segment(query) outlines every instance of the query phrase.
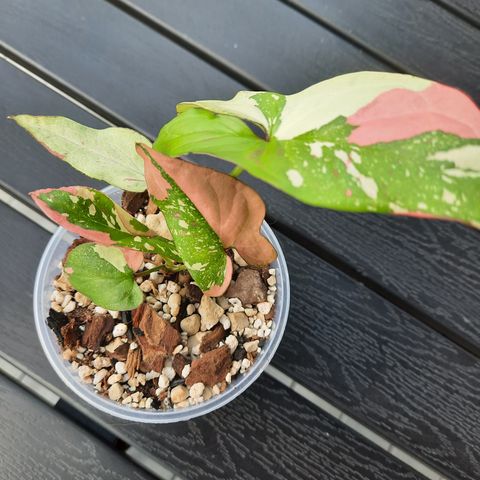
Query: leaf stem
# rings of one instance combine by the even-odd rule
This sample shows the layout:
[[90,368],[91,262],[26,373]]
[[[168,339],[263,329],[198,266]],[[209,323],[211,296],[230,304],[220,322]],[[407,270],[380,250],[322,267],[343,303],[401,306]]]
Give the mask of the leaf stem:
[[231,170],[231,171],[229,174],[230,176],[235,178],[239,176],[244,170],[243,168],[237,165]]
[[134,273],[134,276],[137,277],[149,275],[149,274],[163,269],[164,270],[172,271],[176,272],[177,271],[181,271],[186,269],[184,265],[182,264],[178,264],[180,265],[162,265],[146,270],[139,272]]

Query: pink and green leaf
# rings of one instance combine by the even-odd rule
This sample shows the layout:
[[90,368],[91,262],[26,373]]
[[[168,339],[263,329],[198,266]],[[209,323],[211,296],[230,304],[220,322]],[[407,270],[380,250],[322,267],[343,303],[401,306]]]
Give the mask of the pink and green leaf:
[[[155,149],[172,156],[194,153],[210,154],[238,164],[252,174],[306,203],[341,210],[404,214],[454,219],[476,226],[480,226],[480,111],[473,101],[460,91],[431,81],[407,75],[373,72],[359,72],[327,80],[294,95],[285,95],[269,92],[239,92],[231,101],[202,101],[179,104],[177,117],[162,128],[154,145]],[[266,138],[261,138],[248,128],[244,121],[253,122],[264,130]]]
[[11,117],[16,123],[25,129],[52,154],[65,161],[81,172],[93,178],[104,181],[125,190],[139,192],[144,191],[146,187],[144,178],[143,161],[135,152],[135,143],[140,142],[150,144],[147,138],[131,129],[114,127],[103,129],[96,129],[85,126],[65,117],[53,116],[16,115]]
[[230,283],[232,272],[232,262],[224,250],[221,240],[192,201],[157,160],[157,153],[145,145],[137,145],[137,152],[145,159],[145,173],[149,193],[162,212],[181,258],[196,283],[203,291],[212,296],[219,296],[227,289]]
[[70,282],[75,289],[89,298],[97,305],[107,309],[121,311],[134,309],[143,302],[143,295],[135,280],[132,269],[128,265],[120,248],[92,243],[85,243],[76,247],[69,253],[64,267]]
[[56,189],[43,189],[30,193],[36,203],[49,218],[68,230],[89,240],[106,245],[113,245],[143,252],[157,253],[169,260],[180,260],[177,250],[172,241],[156,235],[143,224],[137,220],[103,193],[88,187],[73,186]]

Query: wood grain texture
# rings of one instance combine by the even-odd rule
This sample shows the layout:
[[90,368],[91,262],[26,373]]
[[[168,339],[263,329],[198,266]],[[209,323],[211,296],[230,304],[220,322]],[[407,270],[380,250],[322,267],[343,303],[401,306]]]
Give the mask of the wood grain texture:
[[283,93],[294,93],[324,79],[356,70],[369,69],[388,70],[387,66],[372,59],[369,55],[276,0],[263,0],[259,2],[247,2],[240,0],[231,0],[227,2],[219,2],[215,0],[203,0],[201,5],[194,0],[184,0],[176,4],[174,9],[166,2],[160,2],[153,0],[134,0],[129,2],[159,21],[167,24],[206,48],[255,77],[263,84],[263,89],[274,89]]
[[331,2],[312,0],[286,0],[290,3],[300,5],[317,16],[341,29],[372,49],[404,66],[412,73],[430,78],[464,89],[478,101],[480,100],[480,86],[478,80],[480,73],[480,56],[476,54],[480,40],[480,30],[460,19],[432,1],[404,0],[365,0],[361,2],[354,0],[342,0]]
[[[476,400],[480,394],[480,363],[431,331],[411,325],[411,320],[393,307],[295,245],[281,237],[289,261],[293,293],[291,314],[285,337],[272,363],[321,396],[329,399],[362,422],[368,424],[385,436],[441,470],[452,473],[458,478],[473,479],[480,464],[480,406]],[[4,253],[0,265],[10,282],[0,291],[2,311],[3,334],[0,338],[0,349],[56,385],[61,385],[45,360],[34,330],[31,309],[31,292],[34,271],[48,234],[0,203],[0,216],[9,227],[0,245]],[[152,442],[150,435],[163,433],[167,427],[151,427],[144,439],[126,422],[104,416],[103,420],[119,428],[128,441],[132,439],[148,450],[165,448],[165,441]],[[179,451],[166,450],[160,458],[173,467]],[[239,465],[232,463],[234,455],[231,451],[220,468],[242,468],[242,456],[238,459]],[[236,432],[242,439],[226,436],[241,445],[245,436],[244,430],[226,423],[225,429]],[[291,435],[290,431],[277,430],[270,435],[283,443]],[[181,472],[188,461],[180,456],[174,469]],[[238,406],[248,426],[251,418],[246,407]],[[195,435],[180,429],[181,433],[194,441]],[[8,259],[21,257],[22,261],[15,265]],[[275,411],[284,407],[273,404],[267,408]],[[185,440],[182,449],[191,450],[191,445]],[[5,328],[13,318],[15,318],[14,328]],[[258,428],[258,435],[267,428],[263,423]],[[192,432],[202,433],[201,427],[193,426]],[[199,438],[214,436],[213,429]],[[313,420],[307,415],[302,422],[310,424]],[[232,405],[243,405],[243,397]],[[303,454],[310,457],[311,453],[307,448]],[[227,422],[228,417],[223,417],[219,423]],[[294,422],[300,422],[301,414]]]
[[160,126],[174,115],[176,103],[191,96],[228,98],[241,88],[239,84],[157,33],[105,2],[71,2],[64,0],[22,0],[14,2],[1,2],[0,7],[0,27],[2,40],[76,88],[82,90],[101,104],[112,105],[115,112],[139,124],[141,118],[148,123],[150,132],[157,133]]
[[[402,464],[310,405],[303,399],[265,375],[245,394],[228,406],[202,419],[169,426],[150,426],[123,421],[100,413],[96,414],[99,420],[117,429],[126,441],[138,445],[185,478],[204,479],[211,478],[258,479],[278,478],[373,479],[416,479],[421,477]],[[3,334],[0,338],[0,349],[48,381],[62,389],[68,397],[73,396],[60,382],[48,364],[40,347],[33,325],[31,292],[34,272],[41,251],[49,235],[8,207],[0,203],[0,215],[10,231],[0,246],[4,254],[0,260],[1,269],[10,281],[0,291],[0,302],[2,309],[0,320]],[[15,264],[9,259],[22,257],[22,261]],[[82,403],[77,398],[73,402]]]
[[436,0],[440,5],[444,6],[448,6],[452,8],[454,12],[457,12],[465,18],[471,21],[478,27],[480,24],[480,3],[476,0]]
[[52,480],[56,479],[89,480],[145,480],[154,478],[135,465],[111,449],[48,406],[14,383],[0,375],[0,402],[1,406],[0,419],[1,423],[0,436],[0,477],[4,480]]

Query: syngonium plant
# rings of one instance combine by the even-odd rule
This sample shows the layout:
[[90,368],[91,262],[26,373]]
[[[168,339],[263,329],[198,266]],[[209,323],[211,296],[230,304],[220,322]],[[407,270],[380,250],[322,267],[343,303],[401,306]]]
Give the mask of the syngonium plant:
[[[374,72],[357,72],[321,82],[293,95],[265,92],[241,91],[230,101],[208,100],[177,104],[177,116],[163,127],[153,145],[142,135],[125,128],[92,129],[61,117],[14,116],[14,120],[28,131],[52,153],[87,175],[128,191],[141,192],[146,189],[164,217],[171,237],[158,235],[102,193],[89,187],[67,187],[34,191],[31,195],[39,207],[58,224],[92,242],[75,247],[67,257],[65,268],[73,287],[101,306],[113,310],[133,309],[144,300],[135,280],[145,253],[158,253],[165,261],[159,269],[187,269],[198,286],[208,295],[220,296],[230,284],[233,265],[225,250],[232,247],[251,265],[267,265],[275,259],[276,251],[259,232],[265,213],[264,203],[255,191],[235,178],[243,169],[307,204],[347,211],[386,213],[455,220],[480,228],[480,111],[471,99],[458,90],[432,81],[408,75]],[[236,164],[230,176],[175,157],[191,153],[212,155]]]

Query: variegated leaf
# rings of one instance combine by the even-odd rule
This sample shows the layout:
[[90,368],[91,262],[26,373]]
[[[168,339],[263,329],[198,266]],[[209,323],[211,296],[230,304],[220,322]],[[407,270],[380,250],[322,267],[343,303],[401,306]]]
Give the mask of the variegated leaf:
[[165,238],[158,236],[114,202],[104,193],[88,187],[73,186],[56,189],[43,189],[31,193],[32,198],[47,216],[61,226],[76,234],[93,241],[107,245],[113,245],[145,252],[158,253],[166,259],[180,261],[178,253],[173,242]]
[[131,129],[112,127],[104,129],[94,129],[80,124],[65,117],[51,116],[16,115],[11,117],[18,124],[24,128],[51,153],[68,163],[81,172],[93,178],[105,181],[124,190],[139,192],[146,190],[143,168],[143,162],[135,152],[135,143],[140,142],[149,144],[148,139]]
[[232,273],[232,263],[226,253],[218,236],[205,219],[188,196],[182,190],[175,181],[154,158],[155,152],[145,145],[137,145],[137,151],[145,160],[145,174],[149,193],[164,215],[165,219],[181,258],[198,286],[210,296],[220,296],[229,285]]
[[[178,104],[179,115],[161,130],[154,147],[172,157],[192,152],[210,154],[236,163],[249,172],[308,204],[350,211],[365,211],[456,219],[478,227],[480,223],[480,111],[468,97],[458,90],[427,80],[407,75],[375,72],[359,72],[338,77],[322,82],[294,95],[284,95],[268,92],[239,92],[231,101],[202,101]],[[260,138],[247,127],[244,120],[254,123],[264,130],[266,138]]]
[[143,302],[143,294],[136,282],[132,271],[127,264],[124,256],[119,248],[92,243],[86,243],[78,246],[69,253],[64,268],[70,282],[75,289],[89,298],[97,305],[107,309],[121,311],[134,309]]

